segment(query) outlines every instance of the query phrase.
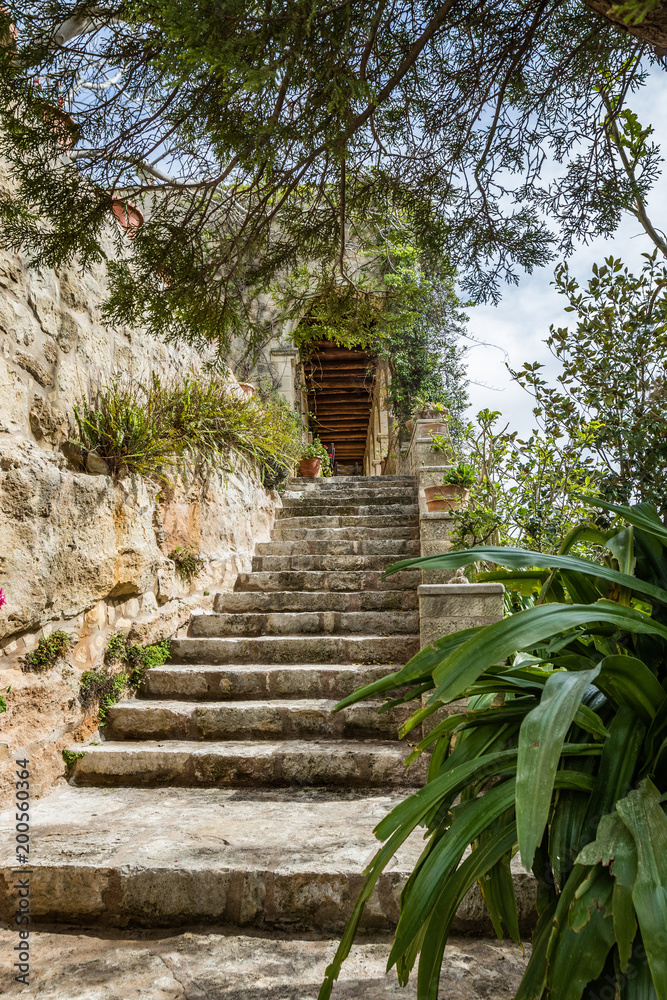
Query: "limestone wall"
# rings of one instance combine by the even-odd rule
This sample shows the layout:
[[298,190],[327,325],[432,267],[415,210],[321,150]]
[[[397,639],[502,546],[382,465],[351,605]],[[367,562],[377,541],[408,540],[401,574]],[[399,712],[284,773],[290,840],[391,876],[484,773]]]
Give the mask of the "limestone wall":
[[[8,602],[0,611],[0,690],[11,684],[7,713],[0,715],[0,764],[16,747],[28,748],[35,763],[36,794],[46,790],[64,769],[60,751],[76,734],[87,735],[91,725],[77,698],[82,671],[101,665],[108,636],[121,629],[142,644],[169,636],[186,622],[192,607],[211,604],[214,591],[232,587],[238,571],[249,571],[255,544],[269,537],[279,495],[265,491],[251,469],[239,469],[233,474],[213,474],[204,482],[194,479],[171,490],[135,477],[120,481],[79,471],[66,457],[72,406],[97,383],[119,374],[142,380],[154,369],[168,376],[202,362],[193,350],[164,344],[140,330],[104,327],[99,312],[107,285],[103,266],[84,276],[74,269],[30,271],[18,255],[0,250],[0,583]],[[43,675],[24,671],[24,659],[42,636],[56,629],[66,630],[74,638],[70,657]],[[200,550],[207,564],[190,586],[180,579],[168,552],[187,544]]]

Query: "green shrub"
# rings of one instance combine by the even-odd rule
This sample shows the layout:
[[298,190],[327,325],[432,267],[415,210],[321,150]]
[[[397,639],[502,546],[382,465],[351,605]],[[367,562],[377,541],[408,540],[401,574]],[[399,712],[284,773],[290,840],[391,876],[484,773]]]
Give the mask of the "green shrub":
[[[538,918],[531,955],[517,997],[593,1000],[602,996],[655,999],[666,996],[667,835],[667,530],[650,504],[616,507],[598,499],[590,501],[631,525],[603,531],[586,522],[566,537],[557,556],[513,548],[484,547],[396,563],[389,572],[411,567],[442,570],[482,562],[508,567],[491,575],[523,595],[541,587],[539,601],[491,625],[470,628],[445,637],[419,652],[403,669],[344,698],[336,709],[392,692],[400,703],[413,697],[419,708],[400,730],[405,736],[436,710],[442,712],[433,729],[416,746],[408,762],[431,750],[426,786],[400,804],[375,829],[379,840],[386,842],[367,869],[367,879],[319,996],[326,1000],[352,943],[366,899],[397,849],[418,826],[425,827],[426,845],[401,896],[401,911],[388,964],[405,984],[418,957],[419,1000],[436,1000],[445,946],[456,913],[470,888],[478,881],[497,936],[506,933],[520,945],[519,918],[509,861],[517,851],[537,882]],[[568,554],[583,535],[605,554],[598,562]],[[441,710],[463,698],[469,699],[467,708]]]
[[[137,690],[141,685],[146,671],[167,661],[170,654],[170,641],[166,640],[144,647],[137,644],[131,645],[124,633],[118,633],[109,638],[105,658],[107,662],[104,667],[83,672],[80,681],[79,699],[84,707],[98,706],[100,723],[103,726],[108,709],[125,694]],[[126,669],[115,672],[108,663],[119,662],[126,664]]]
[[291,412],[284,401],[278,397],[241,399],[231,394],[226,384],[212,376],[190,373],[181,380],[163,383],[156,373],[146,386],[118,378],[99,388],[91,399],[74,407],[78,436],[75,443],[105,459],[114,477],[132,473],[168,481],[171,470],[185,471],[193,467],[218,466],[231,472],[235,459],[253,462],[261,467],[275,461],[291,467],[298,454],[301,428],[297,415]]
[[71,635],[61,630],[56,630],[49,636],[42,637],[38,642],[36,649],[29,653],[25,659],[23,669],[28,671],[43,672],[49,669],[69,651],[72,641]]
[[191,547],[187,546],[185,547],[177,547],[169,553],[169,558],[174,561],[179,576],[189,583],[200,573],[205,564],[205,560],[201,558],[196,550]]
[[463,462],[459,462],[457,466],[447,471],[443,476],[442,483],[450,485],[460,485],[466,487],[471,487],[477,481],[478,477],[477,473],[474,467]]

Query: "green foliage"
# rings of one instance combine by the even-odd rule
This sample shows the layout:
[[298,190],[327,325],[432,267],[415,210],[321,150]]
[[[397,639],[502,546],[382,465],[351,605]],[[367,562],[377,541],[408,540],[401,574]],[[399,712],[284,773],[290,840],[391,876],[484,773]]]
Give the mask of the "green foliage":
[[264,401],[236,397],[225,383],[213,377],[190,373],[181,380],[164,384],[155,372],[147,385],[117,379],[98,389],[91,401],[84,401],[75,411],[79,434],[77,443],[104,459],[115,476],[133,473],[167,480],[171,469],[205,468],[214,465],[229,469],[232,460],[258,463],[261,467],[268,462],[293,463],[300,443],[300,426],[297,418],[280,399],[271,398]]
[[506,543],[525,546],[538,551],[558,551],[563,537],[588,513],[584,496],[598,496],[601,474],[591,454],[592,433],[575,429],[569,438],[541,430],[534,431],[526,440],[519,439],[516,433],[498,425],[501,413],[486,409],[477,414],[477,426],[468,428],[465,438],[466,462],[476,470],[476,478],[465,507],[453,512],[452,542],[458,549],[473,545]]
[[7,703],[5,698],[4,693],[10,694],[12,689],[10,685],[0,691],[0,714],[6,712],[7,708]]
[[69,650],[73,640],[69,634],[61,630],[56,630],[49,636],[44,636],[38,641],[36,649],[30,652],[24,660],[24,669],[30,671],[43,672],[53,667],[58,660],[64,657]]
[[550,387],[540,374],[541,364],[526,364],[514,376],[536,399],[536,414],[547,437],[585,440],[601,471],[600,488],[604,496],[615,502],[642,500],[656,504],[663,513],[667,512],[665,485],[667,477],[667,421],[664,414],[667,397],[667,267],[658,261],[657,252],[643,255],[645,262],[640,276],[633,276],[620,260],[608,257],[603,266],[593,266],[593,276],[582,290],[564,263],[556,272],[556,288],[570,301],[565,310],[576,314],[576,327],[551,328],[547,344],[563,367],[559,388]]
[[[81,675],[79,697],[82,705],[87,708],[96,705],[99,710],[100,725],[103,725],[108,709],[125,694],[137,690],[141,685],[146,671],[165,662],[170,654],[170,641],[166,640],[143,647],[137,644],[131,645],[128,638],[124,633],[117,633],[108,640],[104,666],[98,669],[86,671]],[[126,665],[123,671],[114,670],[112,664],[120,663]]]
[[71,769],[77,761],[85,757],[86,753],[85,751],[77,752],[64,749],[62,751],[62,756],[68,769]]
[[456,466],[445,473],[442,480],[443,484],[447,484],[460,485],[466,487],[471,487],[477,481],[477,470],[472,466],[464,462],[459,462]]
[[199,574],[205,565],[205,561],[194,548],[189,546],[183,547],[178,546],[169,553],[169,558],[175,562],[176,568],[180,577],[189,583]]
[[451,440],[448,435],[435,434],[431,434],[431,450],[438,454],[453,456],[453,448]]
[[[508,864],[517,851],[538,882],[538,919],[531,956],[516,998],[594,1000],[602,977],[612,996],[620,986],[621,997],[632,978],[642,985],[642,997],[663,998],[667,985],[664,933],[667,925],[667,619],[667,531],[652,505],[616,506],[593,499],[589,503],[626,522],[604,531],[585,522],[562,543],[562,555],[550,555],[512,548],[484,548],[402,561],[390,567],[389,574],[410,567],[443,570],[486,561],[506,567],[505,584],[523,594],[541,576],[540,602],[494,623],[446,636],[419,652],[404,668],[353,693],[336,710],[382,694],[416,703],[417,710],[400,732],[407,733],[431,713],[466,698],[468,705],[445,715],[414,749],[408,761],[430,752],[427,784],[393,809],[374,831],[383,845],[366,870],[366,882],[320,992],[320,1000],[327,1000],[354,938],[366,899],[398,848],[420,824],[425,830],[426,845],[401,896],[401,911],[388,964],[405,984],[417,959],[419,1000],[436,1000],[444,951],[455,914],[467,891],[479,880],[495,931],[520,943],[517,904]],[[598,563],[572,554],[573,545],[584,533],[595,540],[602,554]]]
[[300,456],[300,460],[306,460],[318,458],[322,461],[321,469],[323,477],[328,477],[332,475],[332,471],[330,461],[329,454],[319,438],[314,438],[312,443],[307,445],[302,448]]
[[[36,4],[18,1],[10,6],[18,29],[18,51],[0,51],[0,150],[15,179],[0,204],[4,245],[25,250],[35,266],[62,266],[77,259],[88,269],[109,255],[104,237],[114,196],[142,205],[147,219],[131,241],[117,226],[111,265],[112,291],[107,315],[113,322],[145,327],[155,334],[216,343],[225,355],[237,334],[265,343],[269,330],[255,303],[276,277],[316,262],[322,288],[333,271],[355,284],[365,230],[382,234],[388,216],[416,232],[430,274],[441,261],[461,262],[467,287],[477,297],[497,298],[502,281],[550,260],[556,243],[567,249],[573,239],[614,230],[623,198],[609,154],[599,82],[602,76],[628,93],[643,80],[642,42],[580,4],[434,4],[402,0],[389,4],[288,2],[277,17],[273,8],[139,0],[95,11],[94,30],[74,30],[78,19],[88,25],[82,8],[67,0],[49,0]],[[63,157],[52,118],[62,96],[75,123],[70,136],[79,143]],[[546,191],[541,175],[546,147],[563,166]],[[637,21],[655,0],[627,0],[628,15]],[[75,33],[68,43],[53,45],[54,26],[66,23]],[[544,215],[552,219],[557,232],[547,230]]]

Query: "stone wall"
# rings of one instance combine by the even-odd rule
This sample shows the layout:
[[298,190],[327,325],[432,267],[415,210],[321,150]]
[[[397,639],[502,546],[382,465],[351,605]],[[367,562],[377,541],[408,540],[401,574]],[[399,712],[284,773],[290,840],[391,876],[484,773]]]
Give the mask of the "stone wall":
[[[269,538],[279,495],[264,490],[252,469],[239,469],[233,474],[212,473],[206,481],[192,480],[171,490],[135,477],[118,481],[82,471],[67,458],[73,404],[114,375],[141,380],[155,370],[168,377],[202,361],[192,349],[166,345],[137,329],[105,327],[99,313],[107,286],[103,266],[84,276],[75,269],[28,270],[20,256],[0,250],[0,581],[8,602],[0,611],[0,690],[11,685],[7,713],[0,715],[0,763],[19,747],[30,750],[38,795],[47,790],[63,771],[62,747],[95,726],[77,698],[82,671],[101,665],[108,637],[121,629],[142,645],[172,635],[187,622],[191,609],[210,605],[213,591],[233,587],[238,571],[249,572],[255,543]],[[44,674],[24,671],[25,658],[41,637],[57,629],[68,631],[73,641],[71,655]],[[175,547],[189,545],[201,551],[206,565],[190,586],[180,578],[169,554]]]

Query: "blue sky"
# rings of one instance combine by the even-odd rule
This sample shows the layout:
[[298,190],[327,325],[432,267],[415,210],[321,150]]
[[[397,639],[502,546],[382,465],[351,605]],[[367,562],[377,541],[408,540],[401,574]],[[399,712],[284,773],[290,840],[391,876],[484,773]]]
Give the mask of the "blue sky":
[[[515,370],[525,362],[541,361],[554,382],[559,369],[544,342],[551,323],[564,326],[572,315],[563,312],[566,301],[552,286],[554,264],[521,278],[518,286],[506,286],[499,306],[480,306],[470,310],[469,333],[488,346],[473,346],[467,357],[469,376],[476,384],[470,384],[471,416],[484,407],[501,410],[504,416],[522,436],[532,428],[532,398],[511,380],[505,366],[506,358]],[[599,239],[578,249],[568,260],[570,270],[582,286],[589,277],[593,263],[600,263],[611,254],[622,259],[631,269],[640,270],[642,252],[653,252],[654,246],[634,219],[628,215],[611,240]],[[627,102],[644,126],[650,124],[654,127],[653,139],[660,145],[667,161],[667,73],[654,69],[645,87]],[[649,197],[649,216],[658,228],[667,231],[667,162],[662,175]]]

